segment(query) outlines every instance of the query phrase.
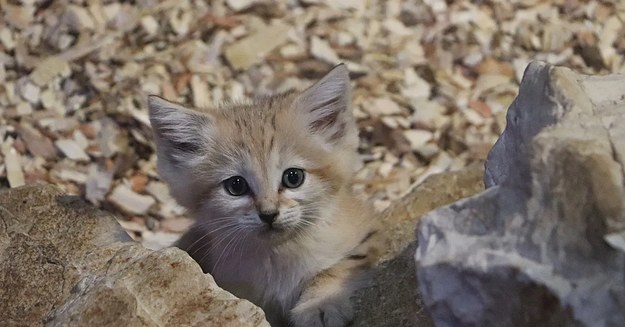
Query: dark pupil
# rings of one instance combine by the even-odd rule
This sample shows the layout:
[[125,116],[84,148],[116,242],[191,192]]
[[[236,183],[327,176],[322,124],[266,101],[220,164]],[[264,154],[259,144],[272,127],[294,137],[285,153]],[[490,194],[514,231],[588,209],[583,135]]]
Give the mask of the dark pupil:
[[299,173],[296,171],[293,170],[288,172],[288,177],[287,177],[290,184],[297,184],[299,180]]
[[299,169],[287,169],[289,170],[285,171],[284,177],[284,181],[283,182],[286,187],[293,188],[298,187],[302,184],[303,180],[303,172]]
[[239,176],[237,176],[230,178],[226,183],[226,188],[229,193],[233,195],[241,195],[247,192],[247,184],[244,178],[243,178]]

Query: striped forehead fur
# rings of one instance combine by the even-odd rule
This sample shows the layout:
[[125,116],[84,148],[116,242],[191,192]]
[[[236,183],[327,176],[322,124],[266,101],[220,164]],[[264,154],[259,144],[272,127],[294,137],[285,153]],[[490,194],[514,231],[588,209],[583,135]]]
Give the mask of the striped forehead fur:
[[[203,182],[203,187],[218,187],[223,180],[233,175],[242,174],[242,170],[248,170],[251,175],[266,183],[268,179],[277,180],[281,176],[268,176],[270,169],[288,159],[298,159],[294,164],[302,166],[325,182],[330,190],[335,189],[351,177],[355,163],[355,150],[357,143],[357,135],[349,102],[349,81],[345,74],[332,73],[300,94],[293,92],[279,95],[258,97],[246,103],[230,102],[215,108],[188,109],[160,98],[150,97],[150,115],[157,140],[159,173],[179,192],[173,191],[187,202],[194,197],[188,186]],[[189,143],[194,144],[204,152],[188,151]],[[183,168],[187,176],[180,176]],[[170,158],[179,158],[177,163]]]
[[[218,130],[217,137],[223,142],[214,142],[219,145],[217,150],[224,154],[230,154],[237,157],[246,156],[255,161],[261,166],[266,166],[271,160],[272,155],[287,156],[299,156],[307,162],[311,169],[310,173],[317,173],[320,177],[328,179],[332,177],[341,179],[340,174],[350,175],[350,169],[344,163],[336,162],[337,154],[336,149],[329,149],[321,144],[322,140],[313,136],[307,129],[308,122],[306,117],[293,108],[296,96],[292,93],[282,95],[258,98],[247,104],[230,104],[215,112],[213,117]],[[218,162],[214,167],[219,165],[224,162]],[[336,173],[331,171],[336,169]]]

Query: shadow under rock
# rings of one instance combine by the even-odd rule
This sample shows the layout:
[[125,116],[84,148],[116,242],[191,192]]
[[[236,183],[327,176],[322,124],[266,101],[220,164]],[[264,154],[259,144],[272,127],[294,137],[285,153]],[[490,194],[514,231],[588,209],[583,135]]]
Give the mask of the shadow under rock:
[[414,255],[416,248],[416,242],[413,242],[398,255],[390,260],[380,263],[375,270],[371,287],[362,290],[357,294],[355,303],[356,315],[352,326],[357,327],[373,326],[382,327],[388,326],[396,327],[403,326],[426,327],[434,326],[424,307],[422,300],[418,292],[418,282],[416,277]]
[[434,326],[420,295],[414,256],[417,245],[415,230],[421,216],[432,210],[484,191],[482,163],[478,163],[459,171],[442,173],[428,178],[381,214],[385,225],[384,230],[386,241],[385,252],[374,271],[373,280],[370,287],[356,294],[354,301],[356,311],[353,326],[400,327],[406,326],[423,327]]
[[416,249],[416,243],[412,242],[401,254],[390,260],[382,263],[375,269],[372,286],[362,290],[358,293],[355,305],[356,315],[352,326],[376,326],[380,327],[391,326],[403,326],[426,327],[434,326],[425,309],[418,291],[419,287],[415,270],[414,254]]

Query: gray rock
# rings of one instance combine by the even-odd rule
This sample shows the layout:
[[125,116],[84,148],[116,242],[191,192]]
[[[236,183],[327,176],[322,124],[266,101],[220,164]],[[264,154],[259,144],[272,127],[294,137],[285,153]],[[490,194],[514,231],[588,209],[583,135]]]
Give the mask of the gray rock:
[[415,254],[419,288],[435,325],[444,326],[625,326],[625,178],[625,75],[593,77],[577,75],[568,69],[535,62],[528,66],[521,84],[519,95],[507,112],[507,128],[492,150],[485,165],[485,184],[490,188],[481,194],[458,202],[425,215],[421,220],[417,231],[418,247]]
[[0,192],[0,325],[5,326],[262,326],[268,326],[262,310],[245,300],[240,300],[218,287],[210,275],[204,275],[198,265],[183,251],[171,248],[159,251],[151,251],[132,241],[111,216],[86,205],[76,197],[68,196],[51,186],[26,186]]

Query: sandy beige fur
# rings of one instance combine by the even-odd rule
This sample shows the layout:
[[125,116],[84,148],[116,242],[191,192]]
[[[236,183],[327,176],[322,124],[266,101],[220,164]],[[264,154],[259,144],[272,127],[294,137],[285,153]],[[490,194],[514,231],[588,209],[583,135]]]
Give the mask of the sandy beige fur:
[[[157,146],[159,174],[169,184],[173,197],[188,209],[196,222],[177,244],[196,259],[205,271],[211,273],[222,287],[261,306],[273,326],[343,326],[353,318],[349,297],[366,282],[366,272],[378,256],[377,243],[380,235],[373,209],[358,199],[350,189],[357,161],[356,152],[358,140],[356,126],[351,112],[349,78],[345,66],[339,65],[313,86],[302,92],[255,99],[248,104],[232,104],[213,109],[190,109],[157,97],[149,97],[150,116]],[[224,187],[225,180],[233,176],[242,176],[249,185],[249,194],[233,197]],[[282,173],[289,168],[303,169],[305,176],[303,184],[296,188],[287,188],[282,182]],[[272,225],[259,220],[259,213],[278,212]]]

